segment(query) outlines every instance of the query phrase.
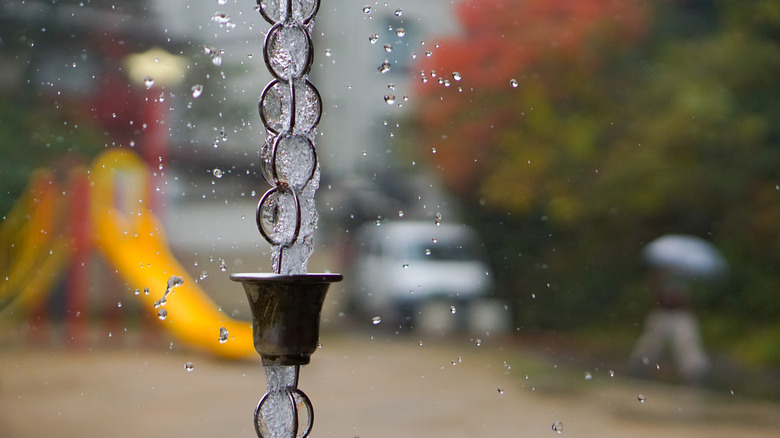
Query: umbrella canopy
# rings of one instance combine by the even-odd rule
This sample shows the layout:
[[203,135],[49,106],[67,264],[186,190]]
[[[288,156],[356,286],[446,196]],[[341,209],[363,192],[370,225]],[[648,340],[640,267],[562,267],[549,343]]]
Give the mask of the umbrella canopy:
[[644,260],[651,266],[670,269],[693,276],[714,277],[724,274],[728,271],[728,264],[715,246],[709,242],[695,236],[670,234],[659,237],[645,246],[642,252]]

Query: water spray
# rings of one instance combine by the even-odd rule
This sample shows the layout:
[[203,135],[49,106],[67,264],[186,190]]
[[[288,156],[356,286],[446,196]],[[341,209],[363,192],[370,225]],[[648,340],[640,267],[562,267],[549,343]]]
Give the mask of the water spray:
[[313,249],[312,238],[318,218],[314,203],[314,194],[319,185],[320,170],[315,147],[316,128],[322,113],[321,96],[307,77],[315,56],[311,36],[314,18],[319,8],[320,0],[258,0],[258,10],[271,27],[264,41],[264,61],[273,78],[262,93],[259,102],[259,113],[266,130],[266,139],[260,153],[262,175],[271,187],[261,198],[257,206],[256,219],[259,231],[272,246],[273,274],[253,273],[232,274],[230,278],[243,284],[252,312],[254,347],[261,356],[267,379],[267,391],[258,404],[254,416],[255,429],[259,438],[283,438],[308,437],[313,425],[313,407],[308,397],[297,387],[300,366],[308,363],[319,342],[319,321],[323,302],[330,283],[341,281],[341,274],[310,274],[305,271]]

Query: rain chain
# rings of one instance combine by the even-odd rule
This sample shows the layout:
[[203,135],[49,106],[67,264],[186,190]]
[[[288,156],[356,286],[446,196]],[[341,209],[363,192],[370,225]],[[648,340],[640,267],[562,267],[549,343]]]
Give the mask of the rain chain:
[[[314,205],[314,194],[319,184],[319,167],[314,142],[322,110],[321,97],[308,78],[314,55],[311,33],[314,18],[319,8],[319,0],[257,0],[259,13],[272,25],[264,41],[264,61],[274,79],[265,88],[259,101],[259,113],[266,130],[266,138],[260,153],[262,174],[271,187],[261,198],[257,206],[256,219],[259,231],[274,248],[272,260],[276,274],[304,274],[313,246],[311,241],[318,217]],[[297,388],[299,366],[266,366],[269,388],[256,407],[254,419],[256,432],[259,438],[283,438],[308,437],[313,424],[313,408],[307,396]],[[308,415],[302,433],[298,434],[301,409]]]
[[259,231],[274,248],[272,263],[277,274],[303,274],[312,251],[312,236],[318,218],[314,205],[314,194],[319,184],[319,167],[314,142],[322,110],[321,97],[308,78],[314,55],[311,35],[313,19],[319,8],[319,0],[259,0],[257,9],[271,26],[264,42],[264,61],[274,79],[264,88],[259,103],[259,113],[266,130],[266,139],[260,153],[262,174],[271,187],[261,198],[257,206],[256,218]]

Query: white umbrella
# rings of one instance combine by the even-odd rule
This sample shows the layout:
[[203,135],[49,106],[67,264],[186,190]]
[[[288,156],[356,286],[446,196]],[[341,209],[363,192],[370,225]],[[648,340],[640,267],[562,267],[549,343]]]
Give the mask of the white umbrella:
[[689,235],[668,234],[655,239],[644,247],[642,254],[645,261],[652,266],[671,269],[694,276],[713,277],[724,274],[728,271],[728,264],[715,246],[704,239]]

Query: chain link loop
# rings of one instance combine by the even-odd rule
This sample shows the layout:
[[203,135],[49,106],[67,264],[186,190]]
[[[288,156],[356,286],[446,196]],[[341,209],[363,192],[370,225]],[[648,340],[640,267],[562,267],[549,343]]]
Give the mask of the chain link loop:
[[282,273],[282,257],[285,250],[298,242],[301,236],[304,210],[301,200],[303,191],[317,176],[318,163],[314,140],[317,126],[322,115],[322,103],[320,94],[307,77],[313,63],[314,52],[311,34],[314,18],[320,6],[320,0],[257,0],[258,10],[266,21],[272,26],[265,38],[263,51],[266,67],[274,78],[264,89],[258,103],[260,117],[266,129],[266,140],[261,151],[261,167],[263,176],[272,187],[260,198],[256,213],[256,222],[261,235],[279,251],[274,268],[277,275]]

